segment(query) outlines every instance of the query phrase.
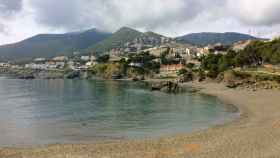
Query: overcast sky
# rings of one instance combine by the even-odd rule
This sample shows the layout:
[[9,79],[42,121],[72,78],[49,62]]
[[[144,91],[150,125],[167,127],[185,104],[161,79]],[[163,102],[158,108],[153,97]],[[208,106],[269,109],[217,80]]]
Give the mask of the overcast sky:
[[103,30],[112,32],[123,26],[133,27],[142,31],[154,31],[172,37],[193,32],[239,32],[248,33],[264,37],[271,37],[280,34],[280,0],[0,0],[0,44],[16,42],[39,33],[61,33],[71,31],[77,31],[92,28],[97,28]]

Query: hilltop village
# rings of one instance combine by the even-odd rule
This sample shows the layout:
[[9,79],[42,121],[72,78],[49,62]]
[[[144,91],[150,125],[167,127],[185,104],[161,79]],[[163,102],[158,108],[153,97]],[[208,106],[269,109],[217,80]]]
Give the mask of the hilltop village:
[[[93,73],[97,73],[100,75],[107,72],[100,72],[101,66],[111,66],[115,70],[110,70],[110,76],[101,76],[108,79],[135,78],[141,76],[141,78],[147,77],[168,78],[176,77],[179,71],[183,69],[188,65],[193,65],[193,67],[199,68],[201,64],[199,60],[200,58],[209,54],[225,54],[229,47],[221,44],[212,45],[201,47],[177,43],[171,39],[162,37],[160,40],[152,38],[138,38],[131,42],[126,42],[122,48],[115,48],[101,55],[97,55],[94,51],[88,55],[82,55],[78,52],[74,52],[72,56],[58,56],[51,58],[46,58],[40,57],[24,63],[14,63],[6,62],[0,63],[1,69],[8,68],[22,70],[50,71],[63,71],[65,70],[77,72],[83,72],[90,71]],[[120,67],[124,65],[125,69],[130,69],[136,72],[128,76]],[[243,49],[236,47],[240,45],[238,43],[234,49]],[[26,78],[32,78],[32,76],[27,75]]]

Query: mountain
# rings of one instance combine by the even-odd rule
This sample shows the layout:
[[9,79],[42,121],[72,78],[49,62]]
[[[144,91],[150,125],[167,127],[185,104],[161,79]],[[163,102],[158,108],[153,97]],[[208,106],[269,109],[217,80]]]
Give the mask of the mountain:
[[150,31],[144,33],[127,27],[123,27],[116,32],[110,37],[90,47],[87,51],[88,52],[94,52],[103,53],[109,51],[115,52],[115,53],[119,52],[128,53],[135,52],[149,48],[156,46],[157,46],[168,43],[173,40],[172,39],[156,33]]
[[80,51],[87,48],[93,44],[97,43],[112,35],[109,33],[103,32],[96,29],[91,29],[84,31],[78,32],[74,32],[62,34],[40,34],[22,41],[17,43],[6,45],[0,46],[0,59],[25,59],[37,57],[52,57],[58,55],[70,55],[76,51]]
[[89,52],[103,53],[110,50],[114,49],[115,52],[122,52],[126,53],[135,52],[156,46],[165,44],[176,41],[180,43],[185,43],[199,45],[204,45],[220,43],[228,45],[239,41],[257,39],[257,38],[249,35],[237,33],[230,32],[224,33],[196,33],[190,34],[173,39],[169,38],[153,32],[147,32],[143,33],[139,31],[127,27],[123,27],[114,33],[110,33],[104,32],[94,29],[84,31],[67,33],[63,34],[40,34],[17,43],[6,45],[0,46],[0,60],[4,60],[7,59],[11,60],[20,59],[27,59],[39,57],[51,57],[59,55],[71,55],[76,51],[85,53],[83,52],[91,53]]
[[100,42],[88,48],[90,49],[87,50],[92,50],[96,52],[105,52],[110,50],[114,48],[118,48],[125,44],[126,43],[131,41],[138,37],[139,37],[144,34],[136,30],[127,27],[123,27],[120,29],[111,36]]
[[195,33],[189,34],[179,37],[176,38],[176,41],[183,43],[187,43],[196,45],[200,45],[204,46],[209,44],[213,44],[220,43],[226,45],[230,45],[234,43],[239,41],[250,40],[255,40],[259,39],[259,38],[245,34],[231,32],[221,33],[211,33],[206,32],[202,33]]
[[151,31],[147,31],[149,32],[145,32],[143,35],[148,37],[159,38],[165,37],[166,38],[165,36],[155,33]]

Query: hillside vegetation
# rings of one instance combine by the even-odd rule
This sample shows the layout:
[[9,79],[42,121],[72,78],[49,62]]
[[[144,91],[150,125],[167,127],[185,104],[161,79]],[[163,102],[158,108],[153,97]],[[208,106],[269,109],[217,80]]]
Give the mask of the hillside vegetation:
[[122,28],[116,32],[111,36],[100,42],[96,44],[95,44],[88,48],[88,51],[94,50],[96,52],[105,52],[110,50],[114,48],[118,48],[125,44],[127,42],[129,42],[142,35],[142,33],[138,31],[132,29],[130,28],[124,27]]
[[191,44],[204,46],[206,45],[220,43],[224,45],[230,45],[234,43],[239,41],[250,40],[254,40],[258,39],[258,38],[245,34],[230,32],[226,32],[228,33],[197,33],[187,34],[187,35],[176,38],[176,40],[183,43],[187,43]]
[[87,48],[91,45],[98,42],[103,40],[111,35],[110,33],[101,32],[95,29],[92,29],[87,31],[81,32],[70,33],[60,34],[43,34],[32,37],[20,42],[13,44],[8,45],[0,46],[0,59],[8,59],[12,60],[21,58],[22,59],[26,58],[43,57],[52,57],[58,55],[71,55],[75,51],[80,51]]
[[235,68],[238,67],[245,68],[252,67],[256,67],[260,66],[264,64],[269,64],[276,65],[280,64],[280,39],[277,39],[270,42],[256,41],[253,42],[247,46],[244,50],[237,52],[236,52],[229,50],[227,54],[225,55],[220,54],[216,55],[215,54],[211,54],[202,58],[201,59],[202,65],[202,69],[207,70],[210,77],[215,77],[220,73],[229,69]]

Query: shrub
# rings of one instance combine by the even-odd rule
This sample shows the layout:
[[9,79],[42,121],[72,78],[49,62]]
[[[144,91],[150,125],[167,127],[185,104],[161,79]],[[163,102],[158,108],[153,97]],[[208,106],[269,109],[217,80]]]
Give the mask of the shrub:
[[177,75],[181,76],[179,75],[184,75],[190,72],[186,69],[182,69],[178,71],[177,74]]
[[188,63],[186,66],[187,68],[192,69],[194,68],[195,64],[193,63]]
[[103,55],[97,58],[97,61],[100,63],[107,63],[109,60],[110,59],[110,55],[109,55],[105,54],[107,55]]

